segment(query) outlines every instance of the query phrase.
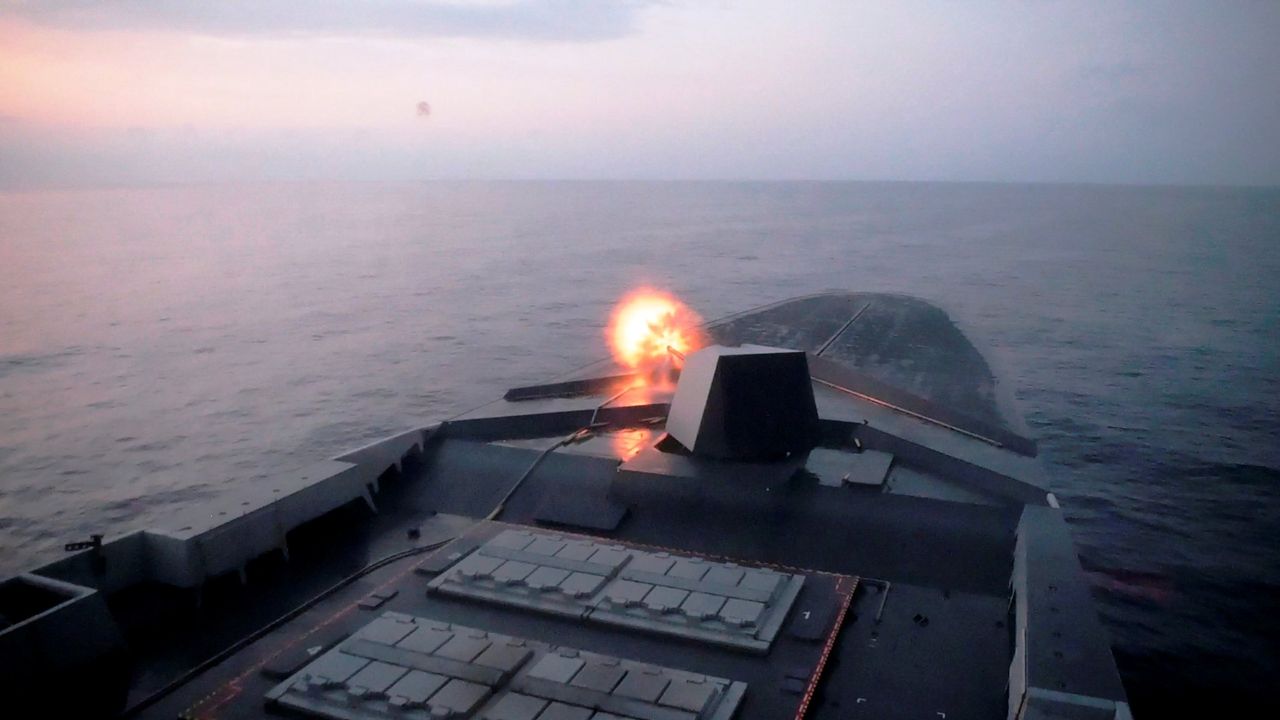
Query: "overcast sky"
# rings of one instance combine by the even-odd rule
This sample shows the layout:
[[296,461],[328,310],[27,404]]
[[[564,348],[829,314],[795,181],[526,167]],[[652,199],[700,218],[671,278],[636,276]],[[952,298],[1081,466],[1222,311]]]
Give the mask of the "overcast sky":
[[955,2],[755,1],[459,0],[0,0],[0,187],[277,179],[551,178],[971,180],[1280,185],[1280,2]]

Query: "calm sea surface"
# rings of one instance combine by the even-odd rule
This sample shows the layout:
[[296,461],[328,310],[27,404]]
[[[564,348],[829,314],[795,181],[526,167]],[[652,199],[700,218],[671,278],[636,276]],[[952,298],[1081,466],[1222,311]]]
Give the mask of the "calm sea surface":
[[673,290],[709,318],[825,288],[913,293],[937,302],[959,319],[1015,389],[1067,513],[1137,711],[1233,694],[1274,705],[1280,642],[1280,190],[914,184],[447,183],[390,185],[300,184],[0,194],[0,575],[57,557],[62,542],[146,526],[167,513],[412,425],[453,415],[494,397],[510,386],[535,382],[605,355],[601,329],[612,301],[643,283]]

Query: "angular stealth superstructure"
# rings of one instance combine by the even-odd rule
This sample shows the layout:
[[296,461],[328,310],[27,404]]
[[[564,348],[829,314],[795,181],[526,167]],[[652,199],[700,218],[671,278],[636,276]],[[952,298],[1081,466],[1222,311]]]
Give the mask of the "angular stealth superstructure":
[[514,389],[504,399],[446,422],[398,435],[175,518],[169,527],[109,539],[0,585],[0,710],[8,717],[126,714],[146,718],[308,717],[341,720],[480,718],[491,720],[772,720],[778,718],[1128,718],[1128,704],[1060,511],[1016,417],[1002,407],[988,366],[942,311],[909,297],[849,293],[805,297],[731,317],[706,328],[716,345],[688,355],[674,393],[604,363],[540,387]]
[[805,352],[751,345],[731,348],[716,345],[698,350],[687,357],[667,416],[666,431],[676,440],[696,455],[731,460],[767,460],[810,449],[818,443],[818,417]]

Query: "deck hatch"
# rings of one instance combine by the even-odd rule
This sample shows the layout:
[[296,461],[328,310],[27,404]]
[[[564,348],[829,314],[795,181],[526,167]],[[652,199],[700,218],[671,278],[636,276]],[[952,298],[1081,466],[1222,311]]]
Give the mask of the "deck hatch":
[[739,650],[767,652],[805,580],[805,576],[689,555],[647,550],[529,530],[507,529],[487,541],[430,583],[431,592],[492,602],[496,604],[699,641]]
[[[338,720],[352,718],[483,718],[487,720],[515,720],[626,717],[641,720],[728,720],[736,711],[747,688],[745,683],[551,645],[398,613],[386,613],[348,640],[323,655],[268,692],[267,700],[301,713]],[[484,644],[491,649],[473,661],[461,662],[440,651],[458,639],[470,644]],[[421,633],[450,636],[437,650],[424,652],[413,648],[430,647],[406,642]],[[498,671],[484,660],[496,650],[502,658]]]

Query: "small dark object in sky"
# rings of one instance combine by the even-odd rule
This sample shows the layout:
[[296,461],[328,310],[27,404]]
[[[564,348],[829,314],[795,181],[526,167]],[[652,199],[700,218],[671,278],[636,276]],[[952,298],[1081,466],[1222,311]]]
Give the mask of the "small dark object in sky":
[[416,106],[416,112],[419,117],[429,117],[431,113],[431,106],[425,101],[421,101]]

